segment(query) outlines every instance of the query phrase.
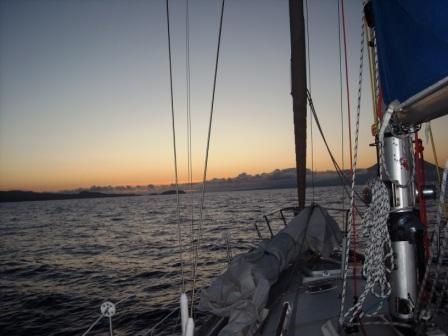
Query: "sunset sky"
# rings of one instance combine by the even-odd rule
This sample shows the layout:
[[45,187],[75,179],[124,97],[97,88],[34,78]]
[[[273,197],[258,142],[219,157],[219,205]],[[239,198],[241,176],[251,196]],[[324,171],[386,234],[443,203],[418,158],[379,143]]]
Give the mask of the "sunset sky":
[[[174,182],[169,87],[169,78],[165,0],[77,0],[67,1],[45,0],[2,0],[0,4],[0,189],[57,190],[102,185],[168,184]],[[232,177],[242,172],[253,174],[294,166],[295,162],[290,84],[290,58],[288,4],[287,0],[227,0],[225,10],[208,177]],[[337,157],[341,159],[341,135],[337,9],[337,0],[309,0],[310,24],[311,89],[322,126]],[[217,38],[220,0],[190,0],[191,94],[194,180],[201,180],[203,166]],[[185,50],[185,0],[170,0],[171,12],[175,105],[180,181],[187,179],[187,166]],[[346,0],[352,115],[355,115],[361,27],[361,0]],[[360,142],[360,167],[366,167],[375,163],[375,151],[367,145],[373,141],[370,131],[372,116],[368,72],[365,66]],[[432,122],[440,162],[448,159],[448,116]],[[314,126],[314,169],[319,170],[333,169],[317,130]],[[425,154],[427,160],[433,160],[429,142]],[[345,138],[347,167],[349,138]]]

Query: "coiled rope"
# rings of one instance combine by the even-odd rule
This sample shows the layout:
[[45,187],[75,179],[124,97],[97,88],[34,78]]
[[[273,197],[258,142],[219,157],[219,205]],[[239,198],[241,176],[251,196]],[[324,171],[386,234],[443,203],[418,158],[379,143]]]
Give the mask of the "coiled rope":
[[[387,188],[379,178],[376,178],[368,184],[372,194],[372,200],[367,209],[362,220],[362,225],[363,235],[368,238],[365,253],[365,261],[363,265],[362,274],[367,279],[365,287],[358,300],[344,315],[344,319],[348,319],[351,324],[356,317],[371,316],[377,314],[382,307],[384,300],[391,294],[391,286],[388,277],[391,272],[394,261],[390,236],[388,231],[387,222],[390,209],[389,194]],[[362,312],[363,305],[369,293],[381,299],[372,313]]]

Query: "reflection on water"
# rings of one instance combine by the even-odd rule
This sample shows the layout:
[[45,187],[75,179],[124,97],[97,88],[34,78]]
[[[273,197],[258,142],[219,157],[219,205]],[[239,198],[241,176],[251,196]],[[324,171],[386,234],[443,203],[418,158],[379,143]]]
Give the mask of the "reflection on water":
[[[113,302],[128,298],[116,308],[117,314],[113,319],[114,335],[128,335],[147,330],[169,312],[176,308],[181,281],[177,240],[175,196],[151,196],[0,204],[0,290],[1,294],[0,315],[0,335],[81,335],[98,316],[100,304],[107,299]],[[235,192],[211,193],[207,195],[203,231],[203,240],[199,255],[199,286],[203,286],[224,269],[227,261],[226,243],[221,232],[229,231],[233,255],[245,252],[258,241],[254,225],[256,220],[266,238],[269,232],[263,222],[262,215],[282,207],[295,205],[296,189]],[[187,288],[191,288],[191,220],[190,195],[181,195],[181,210],[185,268]],[[315,192],[316,202],[332,207],[342,207],[342,193],[339,187],[320,188]],[[108,328],[105,318],[95,329],[107,334]],[[174,334],[165,324],[163,330],[157,330],[156,335]],[[168,326],[175,327],[179,320],[175,313]],[[198,195],[193,195],[196,205],[194,217],[198,217]],[[282,224],[280,220],[273,222],[274,230],[281,228]]]

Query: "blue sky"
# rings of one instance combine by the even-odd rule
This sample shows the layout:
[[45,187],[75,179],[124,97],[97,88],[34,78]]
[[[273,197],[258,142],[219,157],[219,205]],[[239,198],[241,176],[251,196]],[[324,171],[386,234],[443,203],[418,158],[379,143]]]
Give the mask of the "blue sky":
[[[98,185],[168,183],[173,181],[172,143],[171,138],[165,0],[96,0],[60,1],[2,0],[0,4],[0,189],[17,188],[39,190],[53,190]],[[241,172],[255,173],[294,166],[294,149],[289,67],[289,21],[287,0],[227,0],[224,21],[209,169],[209,177],[235,176]],[[341,156],[341,136],[337,15],[337,2],[333,0],[309,1],[310,26],[311,88],[322,125],[337,156]],[[220,0],[190,0],[191,91],[194,179],[199,179],[202,173],[217,37]],[[186,177],[185,1],[171,0],[175,105],[181,181]],[[346,0],[352,115],[355,109],[359,60],[359,41],[361,22],[361,1]],[[361,124],[360,165],[365,167],[374,163],[374,150],[367,145],[373,140],[370,134],[372,115],[368,88],[369,76],[365,70]],[[319,170],[331,169],[331,164],[314,127],[315,168]],[[448,157],[447,149],[441,147],[447,140],[446,131],[448,124],[446,116],[433,125],[442,160]],[[347,148],[344,162],[349,162]]]

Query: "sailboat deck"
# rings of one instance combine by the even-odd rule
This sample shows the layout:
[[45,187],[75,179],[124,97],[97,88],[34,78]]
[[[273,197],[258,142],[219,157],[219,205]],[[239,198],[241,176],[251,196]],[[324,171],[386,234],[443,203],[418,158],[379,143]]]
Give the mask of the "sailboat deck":
[[[265,318],[255,334],[257,336],[264,336],[281,335],[285,336],[314,335],[334,336],[339,335],[409,335],[413,330],[405,325],[392,323],[387,319],[388,313],[388,304],[386,300],[378,314],[373,317],[363,317],[361,325],[356,325],[349,330],[338,330],[338,320],[341,303],[340,295],[342,287],[342,282],[339,264],[323,259],[315,259],[311,257],[306,261],[300,261],[293,265],[284,272],[277,283],[272,287],[265,311]],[[218,335],[221,328],[227,323],[225,318],[216,317],[208,321],[207,327],[201,329],[200,335],[209,336]],[[368,296],[364,305],[366,313],[373,312],[379,303],[379,299],[373,296]],[[347,281],[347,298],[354,298],[354,275],[350,272]],[[359,274],[356,278],[358,296],[365,285],[365,281]],[[440,329],[435,328],[430,332],[426,331],[426,335],[444,336],[448,334]],[[345,312],[352,306],[353,300],[347,299],[345,307]],[[444,323],[437,323],[437,325],[445,330]],[[444,317],[437,318],[443,322]],[[311,266],[314,271],[309,271]]]

